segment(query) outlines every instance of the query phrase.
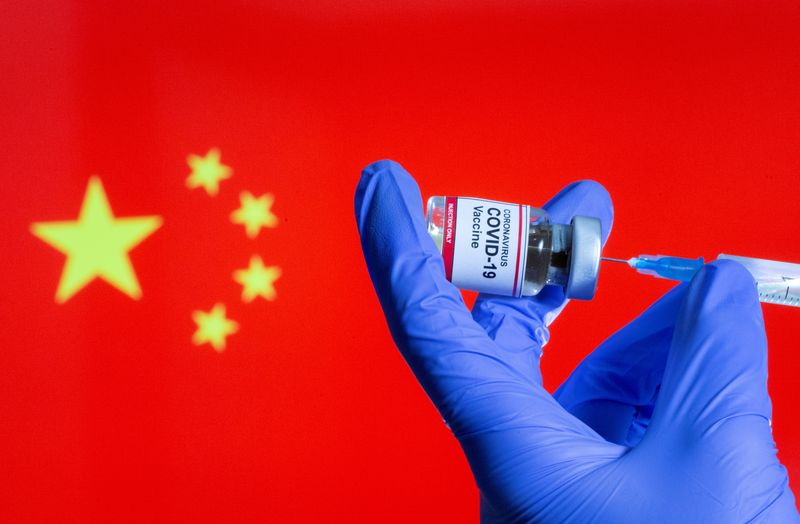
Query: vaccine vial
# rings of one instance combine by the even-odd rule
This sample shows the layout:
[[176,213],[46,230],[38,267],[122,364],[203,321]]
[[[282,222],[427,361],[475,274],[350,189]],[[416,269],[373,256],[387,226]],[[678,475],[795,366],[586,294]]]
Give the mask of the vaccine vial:
[[468,197],[433,196],[427,202],[427,228],[443,257],[446,276],[457,288],[515,297],[537,295],[547,284],[564,288],[567,298],[588,300],[593,298],[596,289],[601,251],[601,225],[598,218],[575,215],[570,224],[552,224],[545,210],[529,206]]

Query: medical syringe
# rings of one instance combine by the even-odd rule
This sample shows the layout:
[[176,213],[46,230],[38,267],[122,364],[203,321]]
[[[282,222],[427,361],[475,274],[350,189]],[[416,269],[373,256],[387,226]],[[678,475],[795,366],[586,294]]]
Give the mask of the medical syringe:
[[[756,282],[760,302],[771,303],[800,307],[800,264],[789,263],[762,259],[720,254],[718,259],[730,259],[742,264],[749,270]],[[667,279],[688,282],[703,265],[704,261],[702,257],[696,259],[659,255],[641,255],[626,260],[607,257],[601,257],[605,261],[623,263],[635,269],[640,273]]]

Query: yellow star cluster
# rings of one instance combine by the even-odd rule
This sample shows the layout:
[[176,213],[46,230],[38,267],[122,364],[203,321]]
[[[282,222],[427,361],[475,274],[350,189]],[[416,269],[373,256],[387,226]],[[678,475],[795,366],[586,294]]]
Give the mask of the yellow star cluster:
[[[134,300],[142,298],[142,290],[128,253],[155,232],[163,223],[162,217],[154,215],[121,218],[114,215],[100,177],[92,176],[89,180],[77,220],[36,222],[30,225],[31,233],[66,256],[54,300],[59,304],[64,304],[95,280],[102,280]],[[228,318],[225,304],[217,301],[210,311],[194,310],[191,317],[197,326],[191,341],[197,345],[208,344],[219,353],[225,349],[227,337],[239,331],[239,323]],[[251,303],[259,297],[270,302],[277,298],[274,282],[282,275],[279,266],[266,266],[259,255],[253,254],[247,267],[233,272],[233,281],[242,286],[241,298],[244,303]],[[220,183],[232,177],[233,169],[221,163],[221,151],[213,147],[203,156],[189,154],[186,161],[192,171],[185,180],[188,189],[203,188],[209,197],[219,195]],[[270,192],[257,197],[247,190],[240,193],[240,207],[231,213],[230,219],[235,224],[244,226],[247,237],[255,239],[263,228],[275,228],[278,224],[278,219],[271,210],[275,198]]]
[[[277,296],[274,283],[281,275],[281,269],[277,266],[265,266],[260,255],[252,255],[247,268],[237,270],[233,272],[233,280],[243,287],[241,295],[243,302],[251,303],[259,297],[273,302]],[[240,196],[240,207],[231,213],[230,220],[235,224],[244,226],[246,235],[249,239],[255,239],[263,228],[275,228],[278,224],[278,219],[271,210],[275,198],[270,192],[257,197],[248,191],[241,191]],[[209,312],[198,310],[193,312],[192,317],[197,327],[192,340],[195,345],[209,344],[218,352],[225,350],[227,337],[237,332],[240,324],[227,318],[225,303],[216,303]],[[233,170],[220,162],[221,156],[219,149],[213,148],[203,157],[192,154],[187,157],[187,162],[192,171],[185,183],[191,189],[203,187],[208,195],[214,197],[219,193],[219,183],[232,176]]]

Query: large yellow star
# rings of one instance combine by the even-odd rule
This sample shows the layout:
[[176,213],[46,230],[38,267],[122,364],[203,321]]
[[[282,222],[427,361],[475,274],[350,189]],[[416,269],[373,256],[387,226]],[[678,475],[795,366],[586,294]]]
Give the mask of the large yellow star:
[[159,216],[146,216],[122,218],[115,218],[100,179],[94,175],[89,181],[78,219],[74,221],[40,222],[31,224],[31,233],[67,256],[55,298],[57,303],[63,303],[96,278],[102,279],[134,299],[140,299],[142,291],[127,253],[161,226],[163,219]]
[[218,195],[220,182],[232,176],[232,169],[228,166],[220,163],[220,150],[217,148],[211,148],[204,158],[194,154],[188,155],[187,162],[192,170],[191,174],[186,178],[186,185],[191,189],[203,187],[210,196]]
[[269,210],[274,202],[274,196],[269,192],[257,198],[249,192],[245,191],[240,194],[240,208],[232,212],[231,217],[231,221],[236,224],[241,224],[245,226],[246,231],[248,238],[255,238],[259,233],[262,227],[276,227],[278,223],[277,217]]
[[265,267],[260,256],[254,255],[250,258],[249,268],[237,270],[233,273],[233,279],[243,286],[242,295],[242,301],[249,303],[259,296],[267,300],[275,300],[276,294],[273,283],[281,276],[281,269],[277,266],[273,266]]
[[226,346],[226,337],[237,332],[240,325],[236,322],[227,318],[225,305],[221,303],[216,303],[212,309],[208,312],[197,310],[192,313],[192,318],[197,325],[197,329],[194,334],[192,340],[195,345],[201,345],[208,342],[217,352],[223,351]]

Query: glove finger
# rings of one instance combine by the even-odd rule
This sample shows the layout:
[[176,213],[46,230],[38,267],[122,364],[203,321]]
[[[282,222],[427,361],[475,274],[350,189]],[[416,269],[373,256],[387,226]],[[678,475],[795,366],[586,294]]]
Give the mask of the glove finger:
[[663,374],[673,335],[677,313],[683,302],[688,285],[682,284],[672,289],[631,322],[611,336],[581,362],[554,394],[557,401],[566,409],[608,440],[620,444],[633,446],[638,443],[648,422]]
[[[758,515],[762,515],[789,491],[786,471],[777,459],[771,432],[771,402],[767,389],[767,346],[762,313],[754,279],[743,266],[731,260],[719,260],[704,266],[692,280],[679,313],[659,397],[655,405],[650,425],[638,449],[644,457],[664,456],[671,453],[674,471],[685,471],[694,486],[704,490],[723,507],[735,507],[741,521],[751,521]],[[741,486],[757,486],[743,494]]]
[[701,269],[691,282],[677,319],[675,332],[666,366],[660,397],[655,409],[652,427],[657,430],[664,426],[673,430],[702,432],[728,417],[740,414],[756,415],[767,422],[771,416],[771,402],[767,392],[767,349],[763,318],[753,277],[745,268],[736,262],[722,260],[709,263]]
[[[472,310],[473,317],[505,352],[504,359],[523,373],[531,374],[540,385],[541,377],[538,364],[542,348],[549,339],[548,327],[563,308],[567,301],[563,289],[556,286],[546,286],[537,296],[518,298],[480,293]],[[587,180],[573,183],[564,188],[544,206],[553,223],[569,224],[576,214],[600,218],[603,246],[607,239],[613,223],[613,209],[610,197],[604,187],[596,182]]]

